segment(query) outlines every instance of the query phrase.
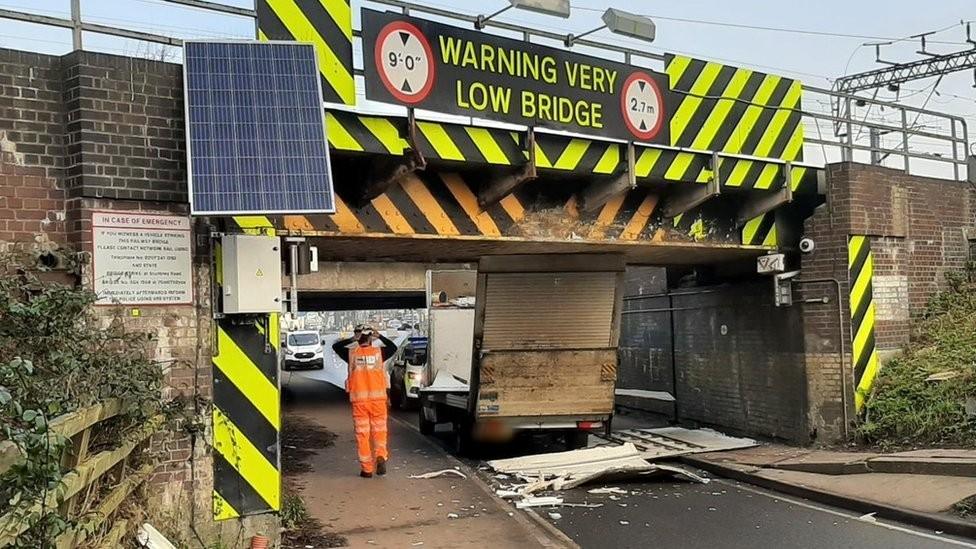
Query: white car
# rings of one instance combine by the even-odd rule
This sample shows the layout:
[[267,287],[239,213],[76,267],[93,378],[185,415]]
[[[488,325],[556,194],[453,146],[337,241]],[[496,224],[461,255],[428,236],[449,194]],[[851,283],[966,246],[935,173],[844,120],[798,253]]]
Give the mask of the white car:
[[284,351],[283,370],[323,369],[324,365],[323,353],[324,347],[322,339],[318,331],[308,330],[289,332],[285,338]]

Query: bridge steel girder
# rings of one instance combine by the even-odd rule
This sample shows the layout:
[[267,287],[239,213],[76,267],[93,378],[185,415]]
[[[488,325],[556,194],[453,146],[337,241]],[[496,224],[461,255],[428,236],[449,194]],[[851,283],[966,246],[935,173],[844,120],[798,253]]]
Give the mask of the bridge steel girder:
[[667,199],[663,207],[664,215],[672,218],[685,213],[713,198],[721,194],[720,160],[717,153],[713,153],[711,161],[712,178],[704,184],[682,189],[676,189]]
[[[607,176],[617,173],[626,161],[626,144],[536,132],[529,145],[529,132],[426,121],[416,121],[416,147],[425,159],[473,168],[488,165],[513,169],[526,163],[532,153],[537,173],[570,173]],[[411,143],[399,128],[404,126],[402,118],[359,115],[351,112],[333,110],[327,111],[328,139],[333,152],[344,154],[372,154],[402,156],[411,153]],[[704,183],[712,178],[712,153],[681,150],[660,146],[636,145],[634,175],[637,182],[648,181],[671,183]],[[722,185],[742,190],[754,189],[769,190],[775,187],[783,161],[719,153]],[[791,184],[797,194],[817,194],[817,174],[823,169],[794,163]]]
[[791,185],[787,184],[791,179],[792,164],[788,162],[784,165],[783,172],[783,183],[779,189],[770,194],[756,195],[750,196],[740,209],[737,215],[736,222],[736,226],[740,228],[753,219],[784,205],[791,203],[793,200],[793,190]]
[[635,149],[633,144],[627,144],[627,166],[624,172],[608,181],[595,181],[587,186],[580,194],[581,210],[585,212],[592,212],[603,206],[613,197],[636,188],[637,184],[635,170]]

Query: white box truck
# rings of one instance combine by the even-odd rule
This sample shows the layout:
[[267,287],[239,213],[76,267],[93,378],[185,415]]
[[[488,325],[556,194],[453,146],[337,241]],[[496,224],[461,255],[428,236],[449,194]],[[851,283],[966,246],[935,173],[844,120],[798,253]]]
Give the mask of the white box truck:
[[429,435],[439,423],[452,423],[458,452],[465,452],[476,441],[502,441],[524,431],[541,431],[564,437],[568,448],[583,447],[590,430],[609,430],[614,405],[623,259],[616,255],[576,254],[566,255],[488,256],[479,261],[478,271],[431,271],[428,275],[430,358],[420,393],[419,429]]

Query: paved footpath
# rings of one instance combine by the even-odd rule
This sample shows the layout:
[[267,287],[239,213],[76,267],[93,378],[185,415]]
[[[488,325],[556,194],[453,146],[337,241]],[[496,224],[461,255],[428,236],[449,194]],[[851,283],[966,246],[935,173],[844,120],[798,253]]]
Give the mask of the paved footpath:
[[[329,384],[297,374],[283,379],[286,383],[285,415],[295,414],[319,424],[337,435],[335,445],[319,451],[308,460],[313,470],[298,477],[307,509],[330,530],[346,537],[350,547],[421,548],[489,547],[496,548],[520,548],[561,547],[560,542],[552,539],[547,531],[492,496],[477,480],[450,477],[423,480],[406,478],[411,475],[457,467],[462,465],[411,427],[391,418],[389,443],[391,454],[388,476],[363,479],[359,477],[351,415],[344,391]],[[322,372],[327,377],[334,373]]]

